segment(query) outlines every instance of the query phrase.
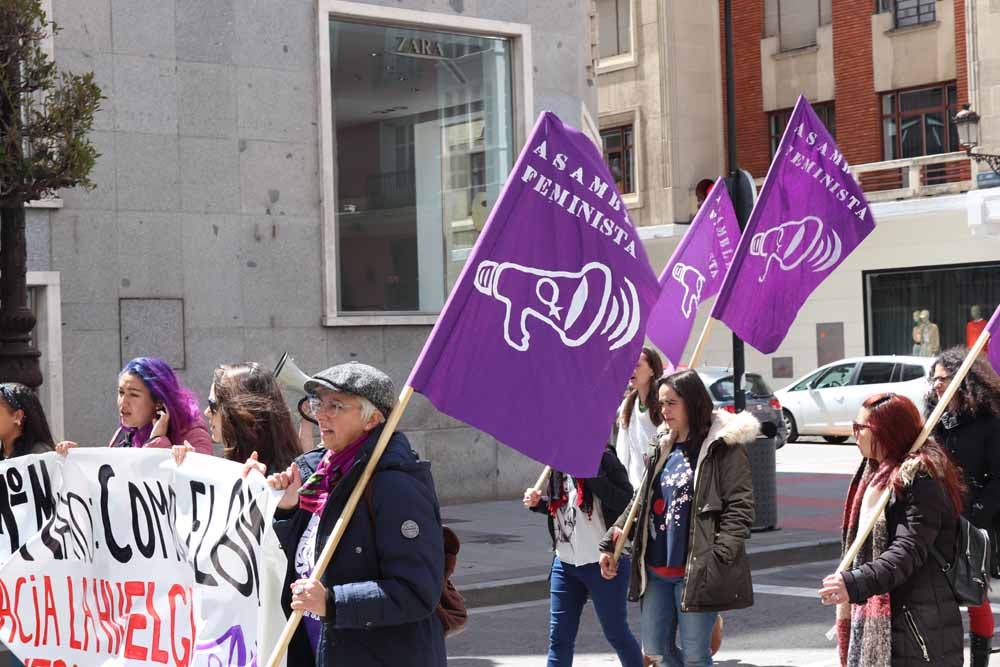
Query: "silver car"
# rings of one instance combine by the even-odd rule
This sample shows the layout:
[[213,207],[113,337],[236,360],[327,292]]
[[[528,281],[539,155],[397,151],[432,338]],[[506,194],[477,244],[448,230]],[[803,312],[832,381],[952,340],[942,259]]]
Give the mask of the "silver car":
[[[769,387],[760,375],[753,373],[744,373],[743,386],[746,393],[746,409],[763,424],[768,423],[772,424],[776,430],[775,447],[780,448],[786,443],[787,432],[780,404]],[[733,374],[730,368],[705,366],[697,370],[713,401],[715,408],[735,412]]]

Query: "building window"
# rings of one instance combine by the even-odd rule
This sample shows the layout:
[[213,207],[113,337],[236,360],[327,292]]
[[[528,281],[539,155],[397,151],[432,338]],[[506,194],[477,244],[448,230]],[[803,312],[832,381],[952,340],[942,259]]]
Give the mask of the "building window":
[[634,193],[634,132],[632,124],[602,130],[601,135],[604,157],[620,194]]
[[889,93],[882,96],[882,114],[884,159],[891,160],[951,152],[959,148],[957,130],[952,119],[957,110],[956,105],[957,90],[954,82],[937,86]]
[[629,53],[631,49],[630,26],[630,5],[632,0],[597,0],[597,11],[600,53],[601,59]]
[[[785,109],[769,113],[770,143],[770,154],[773,159],[784,132],[793,109]],[[832,136],[836,138],[835,114],[833,101],[813,104],[813,109]]]
[[893,12],[894,16],[894,22],[896,29],[915,25],[933,23],[936,19],[936,13],[935,0],[876,0],[876,13]]
[[899,269],[868,271],[862,274],[865,294],[867,354],[935,356],[938,351],[954,346],[967,346],[971,338],[973,342],[1000,301],[1000,262],[991,262],[966,265],[954,265],[914,269]]
[[335,211],[338,312],[346,314],[375,313],[439,313],[513,163],[511,40],[330,19],[331,81],[336,168]]
[[765,0],[765,37],[779,37],[779,50],[786,51],[817,45],[816,31],[821,26],[831,24],[832,16],[832,0]]

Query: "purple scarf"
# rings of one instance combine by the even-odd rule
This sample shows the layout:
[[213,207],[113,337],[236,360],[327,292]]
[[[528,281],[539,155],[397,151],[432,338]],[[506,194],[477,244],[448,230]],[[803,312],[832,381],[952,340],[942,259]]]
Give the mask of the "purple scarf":
[[304,482],[299,491],[299,507],[318,515],[323,511],[330,492],[339,482],[354,463],[361,448],[369,434],[365,433],[357,440],[338,453],[328,449],[313,474]]

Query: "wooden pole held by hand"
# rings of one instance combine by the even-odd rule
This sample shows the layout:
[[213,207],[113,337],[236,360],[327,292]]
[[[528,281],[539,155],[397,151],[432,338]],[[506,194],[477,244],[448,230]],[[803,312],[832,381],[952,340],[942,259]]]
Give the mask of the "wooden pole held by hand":
[[688,367],[693,370],[699,364],[712,329],[716,320],[710,316],[705,323],[695,347]]
[[545,466],[534,486],[533,489],[541,493],[547,482],[552,470],[551,466]]
[[[319,582],[343,536],[366,486],[373,475],[391,437],[395,432],[401,417],[413,393],[413,388],[408,385],[403,388],[396,405],[391,412],[385,424],[371,456],[362,474],[351,493],[317,561],[310,579]],[[267,667],[278,667],[281,660],[304,614],[303,610],[294,610],[289,618],[267,662]]]
[[[909,451],[913,453],[921,448],[935,427],[977,358],[988,342],[990,337],[989,331],[984,330],[968,353],[963,363],[950,382],[944,393],[924,425],[914,444]],[[857,555],[889,501],[891,493],[891,487],[887,486],[882,492],[869,521],[864,525],[838,566],[837,572],[841,572],[851,567]]]

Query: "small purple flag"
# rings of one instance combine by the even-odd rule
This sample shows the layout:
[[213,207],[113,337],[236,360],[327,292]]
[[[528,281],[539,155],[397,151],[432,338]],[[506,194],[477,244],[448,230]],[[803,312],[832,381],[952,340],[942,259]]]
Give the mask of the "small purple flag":
[[731,263],[740,237],[739,224],[723,178],[718,178],[659,278],[661,293],[651,312],[646,334],[664,353],[676,367],[680,364],[684,348],[690,335],[699,304],[718,293]]
[[490,434],[503,443],[555,469],[583,478],[595,476],[627,381],[641,352],[646,319],[658,292],[656,278],[602,156],[593,143],[579,131],[564,125],[553,113],[542,112],[407,382],[442,411]]
[[989,362],[997,373],[1000,374],[1000,305],[998,307],[989,321],[985,329],[990,335],[990,339],[987,344]]
[[740,337],[764,354],[770,354],[778,348],[804,302],[816,288],[874,228],[875,223],[867,201],[837,145],[804,97],[800,96],[793,112],[740,242],[734,259],[712,311],[712,316],[724,322]]

